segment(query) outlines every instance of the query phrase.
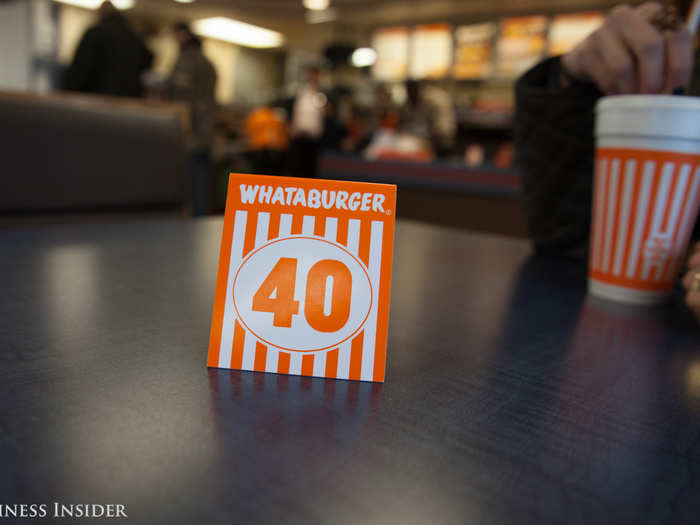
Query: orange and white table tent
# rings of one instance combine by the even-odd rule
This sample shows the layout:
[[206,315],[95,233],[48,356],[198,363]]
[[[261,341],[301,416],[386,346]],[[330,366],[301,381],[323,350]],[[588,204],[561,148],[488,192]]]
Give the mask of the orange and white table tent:
[[392,185],[239,174],[231,174],[229,183],[207,363],[210,367],[366,381],[384,381],[385,372],[396,196],[396,187]]

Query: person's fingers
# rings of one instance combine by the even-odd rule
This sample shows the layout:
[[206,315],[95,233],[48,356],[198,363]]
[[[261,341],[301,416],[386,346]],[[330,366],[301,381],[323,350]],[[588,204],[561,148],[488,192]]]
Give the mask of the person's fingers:
[[637,75],[634,58],[627,47],[623,43],[617,34],[610,31],[605,30],[599,32],[597,36],[598,50],[601,60],[607,67],[608,75],[614,85],[614,92],[622,94],[627,94],[636,92],[637,88]]
[[686,290],[688,290],[690,286],[692,279],[693,272],[689,271],[685,273],[681,279],[681,283]]
[[688,307],[695,311],[696,315],[700,312],[700,290],[695,292],[688,292],[685,298],[685,302]]
[[651,20],[658,14],[659,14],[663,7],[660,2],[646,2],[632,9],[637,12],[636,13],[642,17],[647,20]]
[[626,6],[620,6],[614,9],[609,17],[611,26],[621,35],[625,45],[631,49],[636,60],[638,77],[637,88],[640,93],[659,93],[663,87],[664,75],[665,39],[651,24],[649,20],[661,8],[656,4],[645,4],[635,9]]
[[694,251],[690,256],[687,262],[687,267],[690,268],[694,268],[698,270],[700,273],[700,252],[698,251]]
[[669,31],[664,32],[666,54],[665,61],[665,80],[663,90],[665,92],[670,92],[677,88],[686,88],[690,83],[693,65],[693,51],[692,38],[686,27],[680,30],[673,32]]
[[585,73],[585,78],[595,83],[602,92],[609,95],[618,93],[614,74],[608,67],[599,43],[600,34],[592,35],[591,41],[587,47],[582,51],[578,58],[580,67]]

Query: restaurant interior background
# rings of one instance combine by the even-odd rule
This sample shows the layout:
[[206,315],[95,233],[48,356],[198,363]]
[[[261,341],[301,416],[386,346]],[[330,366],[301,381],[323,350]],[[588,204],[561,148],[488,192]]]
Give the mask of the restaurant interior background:
[[[325,130],[333,129],[319,160],[319,177],[397,183],[400,216],[481,230],[524,236],[526,231],[511,138],[514,81],[520,73],[544,57],[565,52],[601,23],[604,12],[617,2],[610,0],[403,1],[385,0],[165,0],[113,0],[155,56],[151,68],[144,77],[145,98],[124,99],[61,91],[62,79],[85,30],[96,22],[100,0],[1,0],[0,11],[0,146],[3,150],[3,190],[0,194],[0,225],[31,221],[90,220],[108,215],[155,213],[189,217],[191,197],[187,159],[187,138],[190,131],[189,109],[148,87],[168,78],[179,53],[172,24],[186,20],[202,40],[204,53],[215,67],[217,111],[208,182],[207,212],[222,213],[228,172],[258,172],[250,118],[253,111],[269,106],[284,125],[290,121],[289,102],[305,83],[309,67],[322,67],[321,89],[329,96]],[[455,122],[448,146],[437,150],[401,129],[402,111],[407,102],[406,80],[417,80],[422,89],[437,93]],[[233,20],[254,26],[232,26]]]

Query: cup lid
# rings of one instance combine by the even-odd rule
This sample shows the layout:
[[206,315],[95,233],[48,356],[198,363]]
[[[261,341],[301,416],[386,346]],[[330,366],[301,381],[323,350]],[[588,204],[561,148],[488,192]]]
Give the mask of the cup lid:
[[700,109],[700,97],[681,95],[612,95],[603,97],[596,103],[596,111],[612,109],[629,109],[633,110],[664,109],[696,110]]
[[616,95],[601,98],[596,105],[596,123],[595,130],[596,136],[629,136],[700,141],[700,97],[672,95]]

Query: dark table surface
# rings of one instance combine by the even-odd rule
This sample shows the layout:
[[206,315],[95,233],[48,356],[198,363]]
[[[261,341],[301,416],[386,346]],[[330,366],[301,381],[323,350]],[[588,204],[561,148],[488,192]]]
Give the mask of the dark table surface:
[[377,384],[293,377],[205,368],[205,363],[222,221],[218,218],[195,221],[172,220],[35,227],[0,231],[0,503],[122,503],[134,523],[411,524],[520,523],[700,523],[700,329],[682,306],[680,294],[658,311],[627,309],[585,298],[585,267],[571,261],[532,257],[527,242],[400,221],[397,227],[386,384]]

